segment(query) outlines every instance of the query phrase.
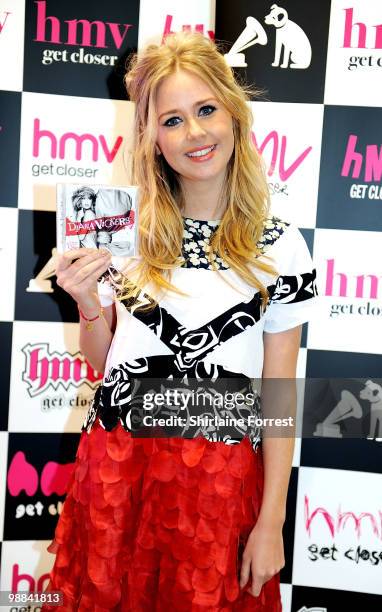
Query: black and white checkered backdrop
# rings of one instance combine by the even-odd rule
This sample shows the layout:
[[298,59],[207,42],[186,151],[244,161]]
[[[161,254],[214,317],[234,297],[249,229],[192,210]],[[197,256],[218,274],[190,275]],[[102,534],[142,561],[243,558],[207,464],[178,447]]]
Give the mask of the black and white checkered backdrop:
[[78,321],[75,305],[55,283],[53,258],[55,245],[55,186],[57,182],[127,184],[126,162],[132,149],[133,104],[126,100],[121,82],[128,53],[175,30],[196,29],[225,42],[227,59],[239,77],[263,89],[263,97],[251,103],[254,115],[253,136],[266,161],[274,213],[299,226],[311,250],[318,273],[320,307],[317,319],[305,326],[298,364],[299,378],[328,380],[324,394],[319,394],[313,411],[314,433],[296,441],[285,529],[286,565],[281,575],[284,612],[360,609],[375,611],[382,609],[382,354],[382,272],[381,268],[382,192],[382,3],[376,0],[286,0],[277,6],[269,0],[204,0],[92,0],[0,0],[0,267],[2,287],[0,305],[1,379],[0,440],[0,502],[1,590],[43,590],[54,557],[45,551],[60,513],[85,411],[100,376],[81,357],[78,346]]

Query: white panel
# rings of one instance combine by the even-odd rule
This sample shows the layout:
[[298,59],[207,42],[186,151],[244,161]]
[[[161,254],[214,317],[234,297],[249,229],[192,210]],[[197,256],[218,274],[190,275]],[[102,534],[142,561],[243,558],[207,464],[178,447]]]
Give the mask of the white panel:
[[315,227],[320,163],[323,114],[323,105],[261,102],[251,102],[254,117],[253,132],[257,146],[261,150],[266,164],[268,182],[271,192],[272,212],[284,220],[290,221],[300,227]]
[[23,82],[24,33],[24,24],[25,0],[0,0],[0,89],[16,91],[21,91]]
[[378,594],[382,594],[382,583],[380,579],[382,552],[381,497],[382,475],[342,470],[300,467],[298,486],[292,584],[298,585]]
[[321,307],[316,318],[309,323],[307,348],[326,350],[347,351],[381,354],[382,322],[382,286],[381,253],[381,233],[375,232],[344,230],[316,229],[315,234],[313,258],[317,269],[318,288]]
[[14,322],[9,415],[9,431],[22,432],[79,432],[95,388],[99,382],[98,374],[84,362],[81,367],[79,362],[78,325],[73,323],[63,323]]
[[0,320],[5,321],[12,321],[14,317],[15,285],[17,245],[17,232],[18,210],[9,208],[0,208],[0,226],[2,230],[0,233],[0,276],[3,288],[0,303]]
[[325,104],[372,106],[380,106],[382,102],[382,6],[380,1],[351,0],[332,0],[328,49],[325,94]]
[[55,210],[56,195],[55,188],[57,182],[96,184],[126,185],[128,178],[127,171],[128,157],[133,147],[133,126],[134,104],[126,101],[85,98],[24,92],[22,98],[22,110],[20,152],[19,193],[19,208],[42,210]]

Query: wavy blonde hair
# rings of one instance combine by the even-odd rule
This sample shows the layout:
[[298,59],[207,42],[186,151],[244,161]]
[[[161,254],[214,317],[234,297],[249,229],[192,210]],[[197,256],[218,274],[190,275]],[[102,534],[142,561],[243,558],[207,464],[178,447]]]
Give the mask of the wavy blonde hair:
[[[134,56],[125,75],[125,83],[131,101],[135,102],[135,149],[132,165],[132,182],[140,187],[139,224],[139,243],[140,259],[136,269],[136,282],[125,280],[122,293],[124,299],[136,299],[142,287],[149,283],[158,290],[168,290],[185,295],[171,283],[171,271],[182,264],[181,250],[183,233],[183,219],[180,212],[185,205],[179,178],[161,155],[157,155],[155,149],[158,121],[156,107],[156,100],[158,89],[164,79],[178,70],[184,70],[202,79],[233,118],[234,151],[227,167],[225,186],[222,195],[225,199],[227,206],[221,221],[211,240],[211,253],[217,252],[242,279],[259,290],[264,308],[270,298],[266,288],[258,279],[250,266],[274,275],[275,270],[269,265],[257,259],[261,253],[257,243],[262,236],[264,223],[269,213],[269,195],[263,163],[252,142],[251,134],[252,114],[248,102],[254,90],[240,86],[236,81],[230,68],[214,42],[199,33],[183,32],[167,36],[162,45],[150,45]],[[146,302],[141,308],[151,308]],[[211,265],[216,269],[212,260]]]

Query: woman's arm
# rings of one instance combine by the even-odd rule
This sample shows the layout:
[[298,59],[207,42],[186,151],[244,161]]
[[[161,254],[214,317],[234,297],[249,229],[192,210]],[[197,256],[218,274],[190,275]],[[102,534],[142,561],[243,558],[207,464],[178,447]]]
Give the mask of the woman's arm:
[[[107,355],[111,344],[115,329],[116,321],[116,317],[115,304],[103,308],[103,315],[91,323],[92,326],[90,331],[87,326],[87,321],[80,317],[80,341],[79,341],[81,353],[85,356],[94,369],[101,373],[105,372],[104,371]],[[99,301],[94,308],[78,305],[87,318],[92,318],[96,316],[100,313],[100,305]]]
[[[272,428],[269,435],[264,435],[262,441],[264,468],[264,485],[262,503],[258,519],[249,537],[244,551],[239,586],[244,587],[247,583],[251,572],[252,583],[248,590],[253,596],[258,596],[264,583],[277,573],[285,564],[282,529],[285,520],[286,504],[294,447],[293,427],[279,437],[272,437]],[[262,389],[261,397],[263,417],[286,417],[295,415],[296,401],[296,388],[295,381],[297,360],[301,337],[301,325],[292,329],[277,333],[264,333],[264,357]]]
[[[301,339],[301,325],[286,331],[277,333],[264,333],[264,350],[263,381],[264,396],[262,395],[263,416],[295,417],[296,403],[296,372],[297,360]],[[270,427],[270,436],[265,435],[262,442],[264,465],[264,491],[259,520],[268,524],[282,525],[285,519],[286,501],[294,449],[294,438],[291,434],[291,428],[283,428],[285,435],[281,432],[281,437],[272,437],[272,428]],[[273,382],[266,379],[275,379]]]
[[93,367],[100,372],[104,371],[106,359],[114,333],[116,322],[116,314],[114,304],[104,309],[103,317],[101,313],[101,305],[98,297],[97,286],[97,280],[109,267],[112,258],[108,251],[100,251],[96,249],[85,249],[81,248],[69,251],[60,256],[56,267],[57,284],[70,294],[77,303],[79,308],[87,319],[91,319],[101,315],[90,323],[80,316],[80,347],[81,351]]

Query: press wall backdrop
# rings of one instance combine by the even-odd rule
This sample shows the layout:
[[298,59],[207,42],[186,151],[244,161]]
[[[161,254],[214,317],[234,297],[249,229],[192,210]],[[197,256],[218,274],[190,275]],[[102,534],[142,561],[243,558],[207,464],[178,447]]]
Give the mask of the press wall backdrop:
[[46,552],[61,508],[88,402],[101,378],[78,353],[78,315],[73,301],[56,285],[54,274],[55,224],[55,186],[57,182],[127,184],[126,166],[133,146],[133,106],[126,98],[121,82],[128,53],[175,30],[194,29],[224,42],[228,61],[240,78],[263,89],[262,97],[253,102],[253,138],[266,160],[274,213],[298,226],[306,239],[316,264],[321,302],[317,320],[305,326],[297,370],[301,378],[331,381],[304,412],[303,437],[296,440],[285,530],[286,565],[281,574],[284,612],[364,609],[373,612],[382,608],[382,278],[381,257],[382,237],[382,4],[376,0],[286,0],[279,5],[263,0],[203,0],[92,0],[0,0],[0,272],[2,285],[0,303],[0,515],[1,589],[43,591],[54,557]]

